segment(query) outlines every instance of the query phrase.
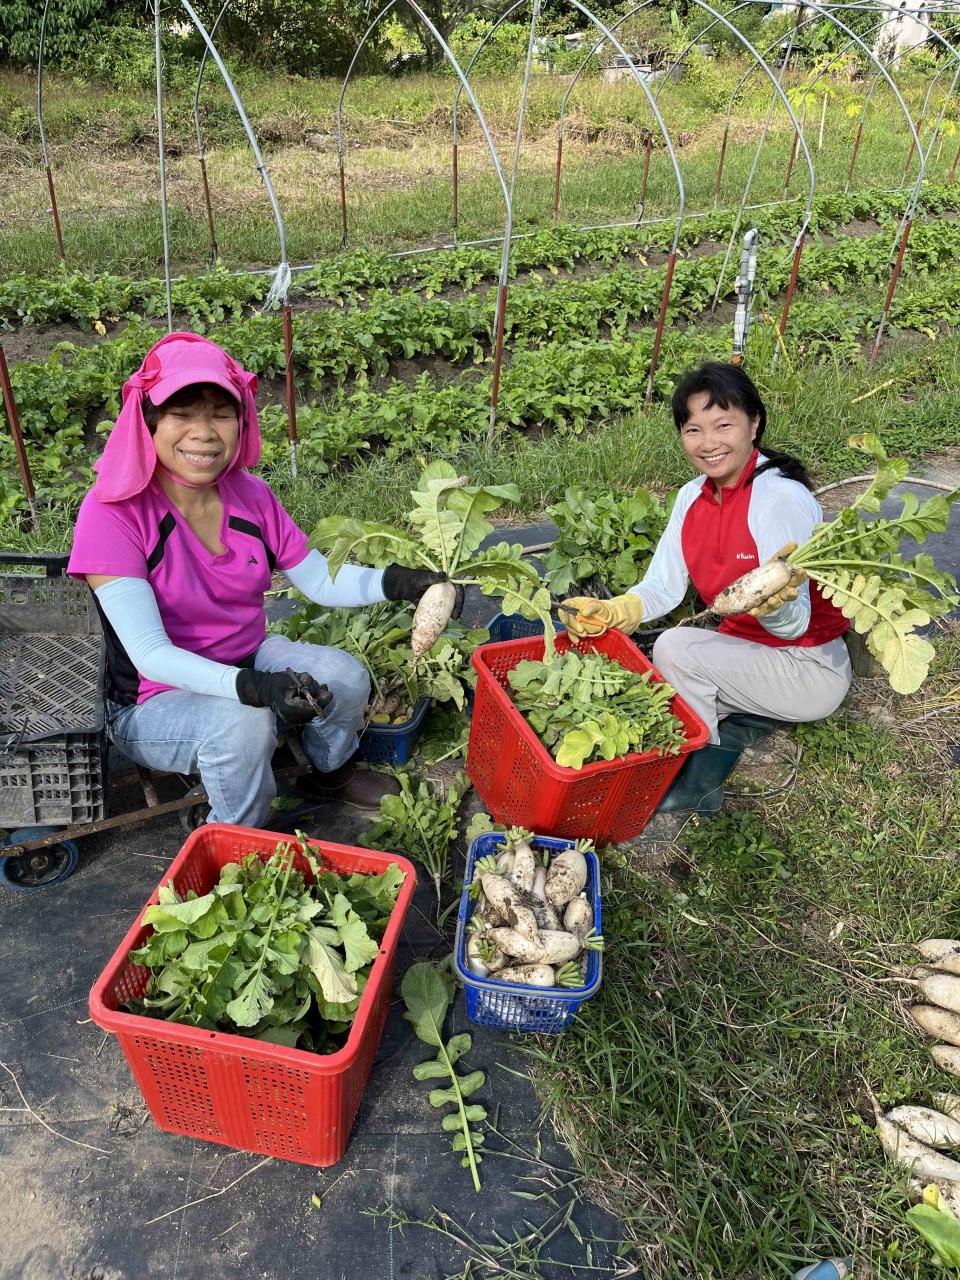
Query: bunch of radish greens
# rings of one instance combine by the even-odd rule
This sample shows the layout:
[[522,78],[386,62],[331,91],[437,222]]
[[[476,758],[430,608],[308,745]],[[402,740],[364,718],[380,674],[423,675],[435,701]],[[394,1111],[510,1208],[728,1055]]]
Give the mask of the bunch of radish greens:
[[437,461],[426,466],[411,496],[414,504],[407,518],[409,529],[337,516],[321,519],[312,533],[311,544],[325,554],[332,579],[349,559],[378,567],[394,563],[442,572],[448,580],[429,588],[420,600],[413,619],[411,645],[416,660],[430,651],[451,619],[456,599],[456,586],[476,585],[484,594],[503,597],[503,611],[541,619],[547,628],[548,653],[553,646],[549,591],[542,587],[536,569],[523,559],[523,546],[502,542],[480,549],[495,527],[486,517],[506,503],[520,504],[520,495],[516,485],[472,486],[447,462]]
[[670,708],[676,691],[665,682],[654,679],[651,672],[632,672],[604,655],[572,647],[549,662],[522,661],[507,674],[514,702],[559,765],[577,769],[594,760],[611,760],[630,752],[658,751],[664,754],[677,754],[685,743],[683,724]]
[[151,973],[142,997],[127,1003],[128,1011],[212,1030],[217,1029],[281,1045],[327,1053],[343,1047],[405,875],[393,864],[380,875],[341,875],[323,868],[303,839],[299,846],[313,874],[311,882],[293,866],[297,845],[285,841],[267,860],[251,853],[240,863],[226,863],[213,889],[199,896],[191,889],[183,899],[170,884],[159,888],[159,902],[146,909],[142,921],[154,930],[144,944],[130,953],[130,962],[147,967]]
[[929,534],[946,530],[952,505],[960,499],[960,489],[920,502],[912,493],[904,495],[898,516],[865,520],[863,515],[878,516],[884,498],[907,476],[908,464],[904,459],[888,459],[878,438],[867,435],[850,439],[850,446],[870,453],[877,460],[877,474],[865,493],[831,522],[818,525],[811,537],[783,560],[777,560],[742,577],[718,595],[708,611],[724,616],[742,613],[761,604],[789,584],[792,570],[801,570],[865,637],[869,651],[886,670],[891,688],[902,694],[914,693],[925,680],[935,653],[932,643],[917,633],[935,618],[943,616],[960,603],[954,578],[938,569],[930,555],[919,554],[907,562],[900,554],[901,539],[910,538],[921,545]]

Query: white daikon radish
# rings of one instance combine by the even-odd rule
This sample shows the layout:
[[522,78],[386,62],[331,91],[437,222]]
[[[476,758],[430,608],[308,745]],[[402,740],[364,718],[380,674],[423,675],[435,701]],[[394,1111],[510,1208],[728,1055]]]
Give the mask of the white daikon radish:
[[489,976],[490,971],[481,954],[485,949],[481,934],[473,934],[467,939],[466,950],[467,966],[471,973],[480,978],[485,978]]
[[956,1182],[960,1179],[960,1163],[911,1138],[896,1125],[881,1117],[876,1121],[876,1131],[885,1152],[893,1163],[910,1168],[914,1177],[922,1181],[935,1181]]
[[448,582],[442,582],[430,586],[421,597],[414,615],[412,629],[411,643],[414,656],[418,658],[432,648],[450,620],[456,603],[457,594],[455,584]]
[[960,1046],[960,1015],[929,1004],[912,1005],[909,1012],[920,1027],[931,1035],[954,1046]]
[[552,860],[547,872],[545,888],[545,895],[548,902],[558,909],[564,906],[574,898],[584,889],[587,878],[587,865],[583,854],[575,849],[566,849]]
[[536,857],[526,838],[520,838],[520,832],[511,842],[514,856],[513,866],[509,874],[510,879],[515,888],[527,893],[532,892],[536,865]]
[[917,949],[923,957],[937,968],[949,973],[960,974],[960,941],[949,939],[934,938],[925,940],[919,944]]
[[539,943],[531,941],[514,929],[499,928],[490,930],[490,937],[500,950],[523,963],[559,965],[575,958],[581,949],[580,939],[566,932],[542,931]]
[[887,1113],[886,1119],[900,1128],[912,1138],[931,1147],[943,1149],[960,1146],[960,1121],[931,1108],[919,1106],[897,1106]]
[[920,984],[920,992],[925,1000],[941,1008],[960,1014],[960,977],[944,973],[925,978]]
[[715,597],[710,607],[710,611],[723,617],[743,613],[757,607],[789,585],[793,576],[793,570],[786,560],[777,559],[744,575],[722,591]]
[[948,1073],[960,1076],[960,1049],[949,1045],[935,1045],[930,1047],[930,1054],[937,1066]]
[[585,893],[581,893],[568,904],[563,916],[563,928],[582,938],[594,927],[594,913]]
[[521,895],[505,877],[486,874],[481,876],[481,886],[484,896],[490,901],[509,927],[515,930],[534,944],[539,938],[539,929],[533,911],[523,900]]
[[497,869],[498,873],[508,876],[513,866],[514,856],[512,850],[506,849],[499,856],[497,860]]
[[556,984],[554,969],[548,964],[512,965],[503,969],[497,974],[497,981],[513,983],[541,988],[553,988]]
[[546,867],[539,863],[535,869],[532,893],[532,906],[539,929],[558,930],[563,928],[559,914],[553,906],[546,901],[545,894]]
[[960,1095],[947,1092],[936,1092],[931,1095],[933,1106],[953,1119],[960,1120]]

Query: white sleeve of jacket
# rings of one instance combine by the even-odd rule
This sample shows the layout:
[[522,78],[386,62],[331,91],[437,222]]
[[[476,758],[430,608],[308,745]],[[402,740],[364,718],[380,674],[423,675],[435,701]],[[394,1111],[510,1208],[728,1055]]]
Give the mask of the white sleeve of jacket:
[[679,491],[668,523],[656,547],[646,573],[639,584],[630,589],[630,593],[638,595],[643,603],[644,621],[651,621],[669,613],[681,603],[687,591],[689,576],[682,549],[681,534],[684,519],[691,505],[699,497],[703,480],[693,480]]
[[332,607],[358,607],[380,603],[386,600],[382,587],[384,570],[344,564],[338,573],[335,582],[331,580],[327,560],[318,550],[314,549],[298,564],[283,571],[291,583],[309,599],[321,605]]
[[144,578],[119,577],[97,588],[95,596],[127,655],[139,674],[151,681],[194,693],[224,697],[238,701],[236,684],[239,668],[208,659],[173,644],[166,633],[153,588]]
[[[822,510],[814,495],[797,481],[789,480],[776,471],[762,473],[753,483],[748,515],[748,526],[757,547],[759,564],[767,563],[786,543],[793,541],[800,545],[808,540],[817,524],[823,520]],[[805,581],[799,588],[796,599],[784,603],[780,608],[757,620],[772,635],[781,639],[799,639],[809,628],[811,613],[809,581]]]

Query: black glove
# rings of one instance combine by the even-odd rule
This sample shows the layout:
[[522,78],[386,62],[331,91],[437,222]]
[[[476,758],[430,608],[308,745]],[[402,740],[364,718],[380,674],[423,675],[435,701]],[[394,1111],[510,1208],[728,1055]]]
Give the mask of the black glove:
[[[445,574],[427,570],[407,568],[393,563],[384,570],[382,585],[384,594],[388,600],[402,600],[417,603],[429,587],[448,581]],[[461,584],[455,584],[456,598],[452,616],[458,619],[462,611],[464,600],[464,590]]]
[[287,725],[301,725],[320,716],[334,698],[329,689],[307,674],[294,672],[289,669],[281,673],[264,672],[242,668],[237,675],[236,688],[239,701],[243,704],[254,707],[268,707]]

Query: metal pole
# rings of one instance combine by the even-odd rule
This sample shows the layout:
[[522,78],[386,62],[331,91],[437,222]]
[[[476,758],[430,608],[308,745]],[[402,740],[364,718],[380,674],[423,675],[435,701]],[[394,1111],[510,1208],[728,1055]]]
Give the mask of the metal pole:
[[867,363],[872,364],[877,356],[898,280],[901,272],[903,260],[913,220],[909,218],[905,223],[896,260],[887,291],[876,336]]
[[495,435],[504,342],[505,320],[513,218],[512,213],[521,152],[534,45],[541,8],[541,0],[534,0],[529,31],[527,50],[518,114],[513,160],[508,192],[510,216],[508,229],[505,233],[501,257],[501,268],[498,289],[494,332],[493,367],[490,410],[486,443],[488,449],[492,449]]
[[729,115],[724,127],[722,138],[717,171],[716,175],[713,206],[716,210],[718,206],[723,172],[730,127],[730,119]]
[[556,156],[554,189],[552,213],[552,226],[556,227],[557,223],[560,197],[561,168],[562,162],[563,136],[561,131],[558,135],[557,152]]
[[791,272],[778,327],[782,338],[785,331],[789,313],[797,283],[800,261],[806,237],[805,230],[800,233],[797,240]]
[[[211,248],[210,266],[215,269],[219,255],[219,250],[216,238],[215,226],[205,158],[205,151],[199,113],[199,98],[203,79],[209,55],[209,49],[205,44],[201,59],[194,93],[193,114],[199,164],[201,172]],[[210,37],[211,41],[215,40],[217,30],[230,4],[230,0],[225,0],[211,28]]]
[[163,113],[163,67],[161,41],[160,0],[154,0],[155,69],[156,73],[156,114],[158,133],[159,177],[166,306],[168,333],[173,331],[170,255],[166,180],[164,126]]
[[[567,106],[574,88],[594,56],[604,43],[606,37],[601,35],[585,56],[573,76],[561,102],[558,125],[558,137],[554,196],[553,225],[556,226],[560,197],[561,168],[564,130]],[[608,29],[611,35],[632,16],[655,1],[653,0],[642,0],[642,2],[632,7],[610,24]]]
[[35,529],[39,529],[39,519],[33,482],[25,447],[5,354],[0,343],[0,387],[8,421],[13,439],[22,481]]
[[285,301],[282,308],[283,337],[284,341],[286,394],[287,398],[288,436],[289,441],[292,477],[296,480],[298,476],[298,467],[297,448],[298,442],[293,351],[292,318],[290,304]]
[[[457,245],[459,237],[459,167],[458,163],[459,135],[458,126],[460,97],[463,91],[463,84],[458,80],[453,101],[451,122],[453,157],[452,179],[453,231],[453,246]],[[516,0],[499,16],[479,42],[463,70],[464,78],[468,81],[475,63],[502,23],[508,19],[517,9],[526,4],[528,0]]]
[[645,206],[650,162],[653,145],[653,136],[652,131],[647,130],[644,148],[644,161],[640,199],[640,217],[642,217],[643,210]]
[[45,131],[43,116],[43,76],[45,52],[45,40],[50,0],[45,0],[41,23],[39,42],[37,80],[37,115],[41,146],[51,204],[50,211],[53,217],[60,261],[65,263],[65,250],[54,181]]
[[745,233],[742,250],[740,270],[736,283],[738,300],[734,323],[733,351],[730,362],[738,366],[743,363],[749,334],[752,322],[752,309],[755,287],[759,230],[754,228]]
[[648,408],[652,400],[655,374],[658,365],[663,333],[673,276],[677,258],[676,249],[668,257],[664,285],[662,293],[653,347],[651,351],[650,363],[645,398],[645,408]]

